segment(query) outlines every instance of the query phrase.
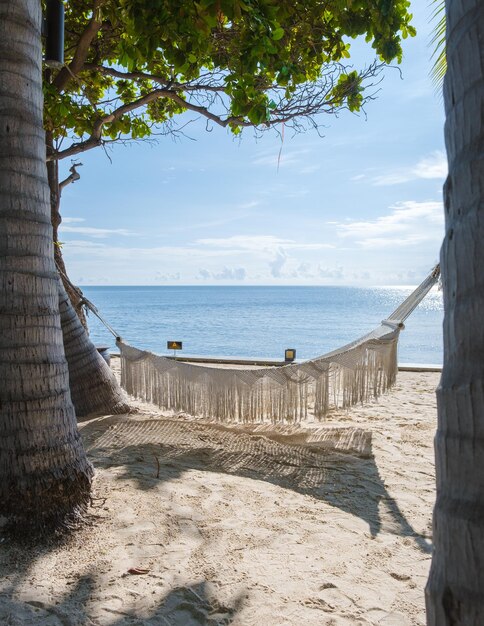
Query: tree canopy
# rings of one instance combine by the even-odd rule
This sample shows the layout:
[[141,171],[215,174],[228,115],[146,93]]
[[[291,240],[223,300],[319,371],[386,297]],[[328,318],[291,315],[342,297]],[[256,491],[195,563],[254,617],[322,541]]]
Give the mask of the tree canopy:
[[[301,118],[311,121],[318,113],[334,113],[343,108],[358,111],[368,96],[365,89],[384,64],[402,58],[401,39],[415,35],[409,11],[410,0],[380,0],[370,3],[365,0],[201,0],[191,2],[177,0],[66,0],[66,65],[58,71],[47,70],[44,85],[44,124],[56,142],[47,158],[53,160],[75,155],[110,140],[147,138],[155,128],[173,129],[173,118],[186,111],[191,111],[238,134],[245,126],[266,127],[283,122],[296,125]],[[345,65],[350,57],[350,39],[362,35],[371,43],[378,61],[360,71]]]

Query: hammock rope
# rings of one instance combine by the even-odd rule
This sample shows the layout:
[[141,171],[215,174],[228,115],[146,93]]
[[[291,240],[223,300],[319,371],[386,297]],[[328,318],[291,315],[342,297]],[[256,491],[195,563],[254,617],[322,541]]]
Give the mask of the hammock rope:
[[331,409],[348,407],[378,397],[395,383],[397,370],[397,346],[399,334],[404,327],[404,322],[437,282],[441,272],[437,265],[428,276],[377,329],[342,347],[315,359],[276,367],[248,368],[231,366],[225,368],[194,364],[172,359],[133,347],[118,338],[116,342],[121,355],[121,383],[128,393],[163,409],[221,422],[291,424],[298,423],[312,415],[318,420],[323,419]]
[[117,342],[122,341],[121,337],[101,315],[98,310],[97,307],[84,296],[82,296],[81,300],[81,304],[90,310],[100,321],[115,338]]

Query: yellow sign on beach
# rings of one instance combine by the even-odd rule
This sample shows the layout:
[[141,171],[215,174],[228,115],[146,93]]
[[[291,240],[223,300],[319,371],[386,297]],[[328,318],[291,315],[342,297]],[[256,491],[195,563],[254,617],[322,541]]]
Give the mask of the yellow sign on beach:
[[167,344],[167,349],[172,350],[182,350],[182,342],[180,341],[168,341]]

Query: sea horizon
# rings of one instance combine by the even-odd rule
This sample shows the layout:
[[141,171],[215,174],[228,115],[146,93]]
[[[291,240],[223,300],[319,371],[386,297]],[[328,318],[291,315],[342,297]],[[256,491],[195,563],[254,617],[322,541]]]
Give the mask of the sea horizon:
[[[187,286],[155,285],[83,286],[84,295],[98,308],[100,314],[127,343],[160,354],[173,354],[167,348],[167,341],[183,341],[182,354],[194,356],[282,359],[286,348],[296,349],[296,359],[315,358],[357,339],[378,327],[414,289],[397,287],[290,286],[206,285]],[[442,331],[443,308],[441,292],[432,290],[407,321],[399,342],[399,363],[433,364],[440,365],[443,360]],[[90,313],[88,321],[93,342],[116,350],[114,336]]]
[[[81,284],[77,285],[79,289],[102,288],[155,288],[159,287],[180,288],[205,288],[210,287],[223,288],[227,287],[234,288],[329,288],[382,289],[415,289],[419,284],[391,285],[359,285],[347,284],[343,285],[335,284],[283,284],[252,284],[248,283],[240,284],[235,283],[219,284],[178,284],[161,283],[159,284],[100,284],[96,285],[92,284],[85,285]],[[439,290],[436,286],[431,290]]]

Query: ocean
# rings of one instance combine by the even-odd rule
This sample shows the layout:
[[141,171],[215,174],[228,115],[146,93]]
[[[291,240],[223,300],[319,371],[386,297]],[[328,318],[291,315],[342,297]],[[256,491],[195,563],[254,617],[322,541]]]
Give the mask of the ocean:
[[[166,349],[167,341],[183,341],[183,352],[178,354],[231,357],[283,359],[285,348],[295,348],[297,359],[307,359],[319,356],[358,338],[378,326],[402,301],[413,289],[400,287],[357,288],[353,287],[287,287],[189,286],[91,286],[81,288],[108,323],[131,345],[161,354],[173,354]],[[434,288],[408,319],[399,341],[398,363],[442,364],[443,357],[442,336],[443,306],[441,293]],[[88,318],[91,336],[96,345],[107,345],[116,353],[114,338],[91,312]]]

